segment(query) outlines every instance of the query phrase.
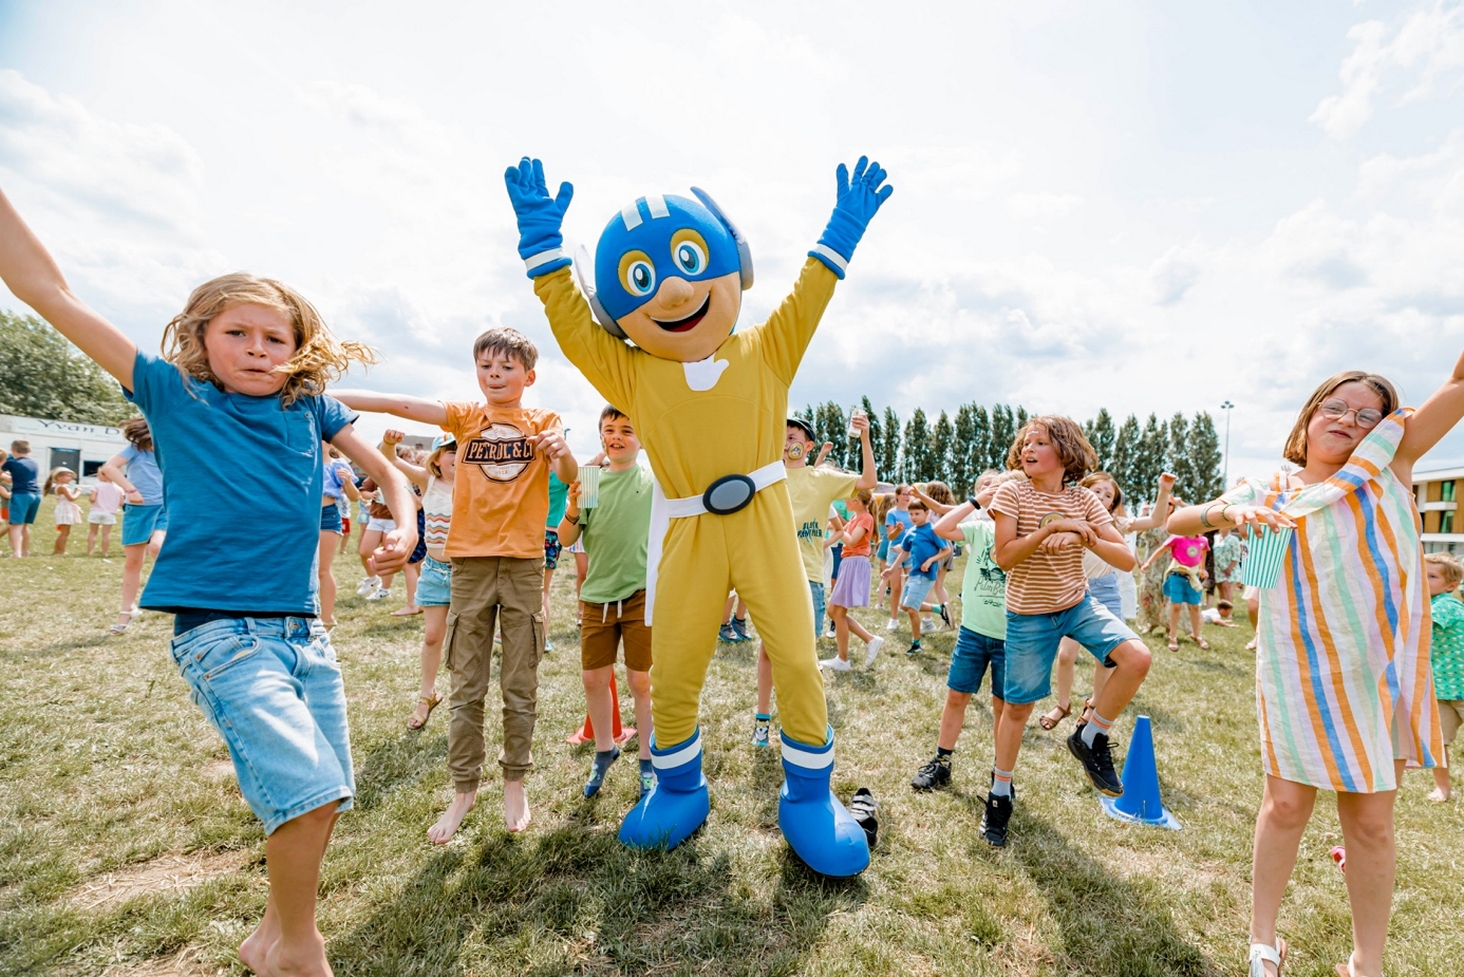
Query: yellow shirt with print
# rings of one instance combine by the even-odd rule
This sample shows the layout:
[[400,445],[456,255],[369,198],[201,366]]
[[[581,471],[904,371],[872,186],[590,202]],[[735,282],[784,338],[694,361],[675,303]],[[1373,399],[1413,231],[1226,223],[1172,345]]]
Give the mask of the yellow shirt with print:
[[793,513],[793,520],[806,576],[810,582],[823,583],[825,528],[830,507],[835,500],[849,498],[853,494],[859,475],[830,469],[801,467],[788,469],[787,486]]

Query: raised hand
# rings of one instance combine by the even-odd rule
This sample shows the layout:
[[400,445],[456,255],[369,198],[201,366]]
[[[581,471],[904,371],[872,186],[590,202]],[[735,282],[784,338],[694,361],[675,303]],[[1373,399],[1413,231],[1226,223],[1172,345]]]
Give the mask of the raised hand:
[[828,224],[815,247],[809,254],[821,261],[841,279],[845,276],[847,265],[870,220],[893,191],[892,186],[882,186],[887,174],[876,162],[872,163],[862,155],[854,168],[852,176],[844,164],[840,163],[836,171],[837,195],[835,208]]
[[564,252],[561,225],[573,195],[573,186],[567,182],[561,183],[557,195],[549,197],[542,162],[525,156],[516,167],[509,167],[505,173],[505,181],[520,233],[519,254],[524,259],[529,277],[538,277],[568,266],[571,260]]

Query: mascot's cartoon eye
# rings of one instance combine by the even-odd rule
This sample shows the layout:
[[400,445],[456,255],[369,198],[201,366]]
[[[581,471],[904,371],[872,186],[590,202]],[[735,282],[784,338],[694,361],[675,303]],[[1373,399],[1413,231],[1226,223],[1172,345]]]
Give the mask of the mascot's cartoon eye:
[[654,290],[656,282],[655,268],[649,257],[643,251],[633,250],[622,256],[619,263],[620,281],[630,294],[639,297],[649,296]]
[[708,266],[707,247],[704,239],[695,229],[685,228],[672,235],[671,248],[673,263],[684,275],[697,276],[704,272]]

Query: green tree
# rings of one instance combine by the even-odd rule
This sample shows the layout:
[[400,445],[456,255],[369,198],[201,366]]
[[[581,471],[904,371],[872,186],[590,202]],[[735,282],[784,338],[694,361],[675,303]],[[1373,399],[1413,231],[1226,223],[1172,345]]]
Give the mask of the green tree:
[[887,407],[884,412],[881,428],[881,438],[876,446],[876,455],[880,478],[891,482],[898,481],[900,477],[900,468],[901,430],[897,415],[892,408]]
[[1098,470],[1114,474],[1112,469],[1117,435],[1112,418],[1106,408],[1102,408],[1093,420],[1084,425],[1086,435],[1096,454]]
[[112,425],[139,413],[123,397],[116,382],[53,328],[33,315],[19,315],[0,309],[0,413],[82,423]]
[[953,437],[950,455],[949,483],[952,490],[959,498],[969,493],[972,480],[976,473],[972,469],[972,451],[975,432],[974,414],[975,404],[961,404],[957,411],[953,427]]
[[[879,462],[882,426],[878,412],[874,409],[868,396],[861,396],[861,406],[868,418],[870,427],[869,434],[876,461],[876,467],[881,478],[884,474]],[[854,450],[856,457],[859,453],[856,446]]]
[[931,434],[925,413],[922,408],[916,407],[905,427],[903,440],[904,454],[901,478],[906,482],[926,481],[932,477],[933,457]]
[[1207,412],[1196,413],[1191,430],[1189,444],[1189,465],[1195,478],[1194,501],[1199,502],[1215,498],[1225,490],[1222,479],[1221,468],[1222,459],[1219,440],[1212,418]]
[[1003,470],[1006,466],[1006,457],[1009,449],[1015,438],[1017,427],[1012,409],[1006,405],[995,405],[991,410],[991,436],[988,448],[988,467]]
[[996,466],[991,466],[991,425],[989,415],[985,407],[980,405],[973,405],[971,413],[972,433],[970,444],[970,471],[972,482],[984,471]]
[[1158,479],[1165,469],[1168,446],[1168,426],[1159,422],[1156,415],[1151,413],[1144,426],[1133,461],[1133,486],[1139,498],[1149,499],[1155,491]]
[[1188,421],[1182,413],[1176,413],[1168,422],[1168,443],[1166,453],[1166,468],[1176,476],[1175,493],[1187,501],[1192,502],[1197,501],[1196,490],[1196,476],[1190,462],[1189,450],[1190,432]]
[[[828,401],[817,408],[816,418],[817,422],[815,426],[821,441],[830,442],[833,446],[828,457],[829,462],[841,468],[847,468],[849,463],[849,438],[847,432],[847,424],[842,407],[834,401]],[[856,461],[858,454],[856,450],[855,455]]]
[[1030,418],[1028,413],[1023,406],[1018,405],[1015,410],[1014,420],[1015,424],[1015,430],[1020,431],[1027,423]]
[[1112,453],[1110,473],[1114,475],[1120,485],[1131,498],[1143,498],[1146,489],[1136,477],[1134,463],[1138,450],[1141,433],[1139,423],[1135,415],[1129,414],[1120,427],[1116,436]]
[[951,483],[955,449],[955,431],[945,410],[941,410],[931,433],[931,457],[932,478]]

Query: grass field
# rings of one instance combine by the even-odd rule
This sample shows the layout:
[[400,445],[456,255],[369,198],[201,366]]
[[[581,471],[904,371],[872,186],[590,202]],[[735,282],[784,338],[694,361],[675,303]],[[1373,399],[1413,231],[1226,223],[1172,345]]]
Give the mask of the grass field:
[[[825,679],[838,746],[835,786],[842,796],[868,785],[882,803],[880,840],[867,873],[839,883],[813,876],[788,850],[777,829],[778,754],[749,746],[756,645],[723,646],[712,663],[702,706],[712,813],[701,833],[672,853],[630,853],[614,836],[635,795],[634,763],[618,763],[599,799],[581,799],[591,749],[563,743],[584,716],[570,569],[555,580],[554,650],[541,667],[540,715],[529,792],[535,822],[523,836],[504,832],[494,780],[453,844],[434,848],[424,831],[449,799],[444,712],[416,735],[402,724],[415,696],[420,619],[399,619],[353,596],[360,565],[342,558],[340,624],[334,635],[350,698],[357,807],[342,819],[324,866],[320,919],[336,974],[971,974],[1212,975],[1244,973],[1251,833],[1261,788],[1248,629],[1209,629],[1210,653],[1187,643],[1174,655],[1155,639],[1156,667],[1119,731],[1121,753],[1135,713],[1152,716],[1166,803],[1184,824],[1178,833],[1109,821],[1061,741],[1072,720],[1053,733],[1030,729],[1016,778],[1019,794],[1009,847],[993,851],[976,834],[991,745],[989,708],[973,702],[949,791],[917,796],[907,781],[932,751],[952,634],[937,634],[915,660],[890,651],[872,668]],[[240,799],[223,744],[191,703],[166,651],[171,619],[147,614],[122,638],[103,636],[119,603],[120,552],[108,562],[77,556],[0,562],[0,971],[6,974],[131,975],[243,973],[232,953],[260,916],[266,896],[263,829]],[[1464,974],[1461,806],[1427,804],[1430,777],[1413,774],[1398,801],[1399,879],[1388,959],[1389,975]],[[1334,808],[1324,795],[1305,840],[1280,927],[1292,948],[1288,977],[1328,976],[1351,947],[1345,890],[1327,852],[1340,838]],[[49,499],[35,538],[37,553],[50,550]]]

